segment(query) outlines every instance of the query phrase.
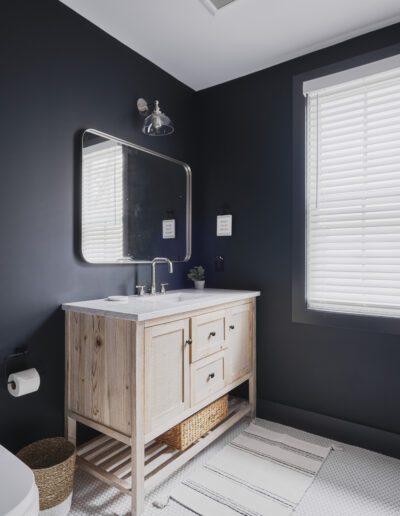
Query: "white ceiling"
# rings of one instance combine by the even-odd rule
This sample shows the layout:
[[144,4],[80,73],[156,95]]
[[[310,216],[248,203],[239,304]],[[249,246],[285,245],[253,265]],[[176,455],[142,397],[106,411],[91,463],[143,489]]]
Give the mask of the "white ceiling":
[[400,0],[238,0],[223,8],[214,15],[204,5],[203,0],[60,0],[65,4],[123,43],[160,67],[195,90],[200,90],[233,79],[370,31],[400,21]]

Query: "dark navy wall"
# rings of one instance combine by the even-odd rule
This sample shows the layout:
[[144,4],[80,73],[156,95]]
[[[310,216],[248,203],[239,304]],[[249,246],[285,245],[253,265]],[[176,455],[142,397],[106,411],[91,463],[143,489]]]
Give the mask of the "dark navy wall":
[[[400,337],[394,335],[293,323],[291,309],[292,225],[292,129],[292,82],[295,75],[400,42],[399,24],[196,94],[55,0],[14,0],[3,7],[0,22],[0,184],[0,362],[19,345],[30,346],[29,366],[38,367],[44,374],[40,392],[15,400],[6,393],[3,377],[0,384],[0,442],[14,450],[33,439],[63,433],[64,334],[63,315],[59,308],[61,302],[133,291],[136,282],[148,281],[149,267],[85,265],[78,257],[77,227],[78,133],[89,126],[151,148],[195,165],[197,149],[202,160],[201,170],[194,165],[195,219],[194,251],[196,264],[202,261],[206,264],[208,285],[263,290],[258,305],[258,362],[259,414],[312,431],[400,456],[400,412],[398,408],[400,393]],[[176,125],[177,132],[168,138],[150,139],[141,134],[134,103],[139,96],[159,100]],[[234,237],[215,238],[215,216],[226,203],[234,214]],[[181,265],[169,280],[173,287],[181,287],[187,265]],[[225,255],[225,273],[213,273],[214,256]],[[196,110],[203,125],[195,136],[190,116]]]
[[[90,127],[145,146],[192,164],[194,139],[187,121],[187,113],[193,110],[194,92],[60,3],[54,0],[14,0],[3,5],[0,21],[0,178],[0,366],[6,355],[20,345],[28,345],[30,349],[28,365],[36,367],[44,373],[42,386],[38,393],[16,399],[7,394],[1,366],[0,391],[0,443],[14,450],[32,440],[63,432],[64,335],[63,315],[59,308],[62,302],[133,291],[134,285],[148,280],[149,266],[88,266],[79,259],[74,227],[77,223],[78,135],[82,129]],[[161,105],[176,124],[176,134],[165,138],[149,138],[141,134],[135,103],[140,95],[150,100],[159,98]],[[187,265],[181,265],[168,280],[172,286],[180,287]]]
[[[200,173],[202,178],[201,203],[204,219],[202,246],[208,286],[259,289],[263,291],[258,303],[258,378],[259,414],[314,432],[400,456],[400,373],[400,336],[292,322],[292,196],[302,195],[292,189],[293,147],[293,108],[292,100],[293,80],[296,75],[400,43],[400,24],[390,27],[201,92],[197,96],[199,110],[204,116]],[[223,205],[229,206],[234,218],[234,234],[232,238],[216,238],[215,233],[215,217]],[[215,255],[225,256],[225,273],[213,273]]]

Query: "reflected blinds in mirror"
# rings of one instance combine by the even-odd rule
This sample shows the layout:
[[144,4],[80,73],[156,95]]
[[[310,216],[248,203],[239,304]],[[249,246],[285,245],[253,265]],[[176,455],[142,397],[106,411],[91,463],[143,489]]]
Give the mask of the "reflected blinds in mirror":
[[82,179],[83,183],[82,194],[82,251],[85,256],[90,256],[92,262],[97,263],[112,262],[118,260],[123,254],[123,149],[119,143],[111,141],[101,141],[83,149],[83,168],[85,172]]

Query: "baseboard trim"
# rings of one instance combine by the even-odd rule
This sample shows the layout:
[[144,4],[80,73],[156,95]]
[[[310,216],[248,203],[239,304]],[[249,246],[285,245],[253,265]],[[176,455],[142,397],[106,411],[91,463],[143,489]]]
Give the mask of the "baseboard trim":
[[400,458],[400,435],[395,433],[386,431],[316,413],[270,401],[258,399],[257,404],[257,415],[258,417],[293,427],[334,440],[364,448],[397,458]]

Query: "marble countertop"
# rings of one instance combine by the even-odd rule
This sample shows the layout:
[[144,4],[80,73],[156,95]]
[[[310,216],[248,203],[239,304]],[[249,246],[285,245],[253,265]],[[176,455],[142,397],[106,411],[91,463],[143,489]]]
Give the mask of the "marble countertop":
[[108,298],[66,303],[62,305],[62,310],[81,312],[98,315],[107,316],[139,321],[143,321],[210,307],[226,303],[238,301],[253,298],[260,295],[259,291],[232,290],[222,289],[206,289],[202,290],[188,289],[181,289],[183,290],[170,291],[165,294],[161,294],[140,296],[127,296],[125,300],[121,301],[111,301],[107,299]]

